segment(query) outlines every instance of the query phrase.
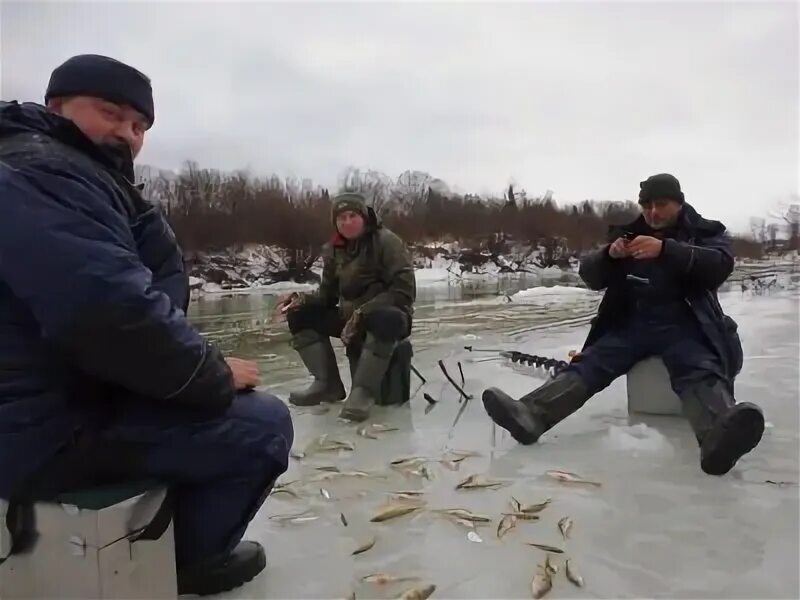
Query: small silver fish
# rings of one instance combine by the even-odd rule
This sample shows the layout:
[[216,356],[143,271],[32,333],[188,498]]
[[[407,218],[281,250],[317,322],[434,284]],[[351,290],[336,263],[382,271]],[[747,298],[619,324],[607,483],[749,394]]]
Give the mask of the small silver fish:
[[344,514],[342,513],[340,513],[340,519],[343,525],[343,526],[347,527],[348,526],[348,522]]
[[316,516],[309,516],[297,517],[289,520],[290,523],[300,523],[313,521],[318,519],[320,517],[315,515]]
[[436,509],[431,511],[439,514],[443,514],[452,517],[462,519],[473,522],[492,522],[491,518],[478,514],[473,513],[468,510],[460,508],[453,509]]
[[478,457],[482,456],[480,452],[467,450],[468,451],[462,450],[453,449],[448,451],[448,454],[455,456],[457,461],[462,461],[467,458],[472,457]]
[[378,439],[378,437],[370,432],[368,424],[358,428],[356,432],[358,435],[370,439]]
[[395,459],[390,462],[390,466],[397,467],[416,467],[429,461],[424,457],[405,457],[401,458]]
[[290,452],[290,456],[295,459],[297,460],[301,460],[305,458],[306,457],[306,453],[301,451],[294,451],[294,450]]
[[558,554],[563,554],[563,550],[559,548],[550,545],[530,542],[527,542],[527,544],[538,548],[547,552],[552,552]]
[[461,482],[456,486],[456,489],[468,490],[471,489],[491,489],[505,486],[508,482],[489,480],[482,480],[476,475],[472,475]]
[[423,587],[416,587],[408,590],[399,596],[399,600],[425,600],[431,596],[436,589],[435,585],[431,584]]
[[586,480],[574,473],[558,470],[549,470],[545,473],[550,477],[564,483],[585,484],[600,487],[602,484],[598,482]]
[[408,514],[420,509],[424,505],[416,504],[394,504],[386,506],[382,509],[370,520],[373,522],[380,522],[384,521]]
[[566,559],[565,572],[567,577],[572,583],[578,587],[584,587],[584,580],[580,573],[579,573],[570,559]]
[[546,508],[551,502],[551,498],[547,498],[547,499],[540,503],[531,505],[526,505],[521,507],[519,512],[522,512],[534,514],[540,512]]
[[365,552],[369,550],[374,546],[376,542],[376,538],[372,537],[367,541],[358,546],[352,553],[352,555],[357,555]]
[[572,519],[568,516],[561,518],[558,522],[558,527],[565,541],[569,536],[573,523]]
[[324,488],[320,488],[320,493],[325,500],[329,500],[331,499],[331,495],[329,491]]
[[312,510],[308,509],[300,513],[282,514],[273,515],[269,517],[269,519],[281,522],[285,522],[294,519],[303,517],[312,514]]
[[556,575],[558,572],[559,568],[555,565],[551,563],[551,558],[549,554],[548,554],[546,558],[545,565],[545,570],[547,570],[552,575]]
[[373,423],[371,427],[373,431],[380,433],[390,432],[400,430],[396,427],[392,427],[379,423]]
[[339,467],[332,465],[325,465],[327,466],[323,466],[315,467],[315,470],[327,472],[332,472],[339,473],[340,471]]
[[531,583],[532,598],[537,599],[541,598],[545,595],[552,589],[552,578],[550,572],[544,567],[540,565],[537,565],[537,569]]
[[296,492],[288,488],[282,488],[280,489],[274,489],[270,494],[271,496],[283,493],[291,496],[297,499],[301,498],[300,497]]
[[419,498],[419,495],[415,494],[410,494],[400,492],[402,493],[391,493],[390,495],[398,499],[405,500],[415,500]]
[[532,521],[538,520],[540,519],[539,515],[529,513],[519,512],[514,513],[500,513],[504,516],[510,516],[514,517],[519,520]]
[[517,518],[512,515],[505,515],[500,521],[498,525],[497,531],[497,535],[498,539],[502,539],[503,536],[516,526],[517,522]]
[[408,581],[415,581],[421,579],[418,577],[402,577],[394,576],[382,573],[376,573],[365,576],[361,578],[364,582],[382,585],[393,583]]

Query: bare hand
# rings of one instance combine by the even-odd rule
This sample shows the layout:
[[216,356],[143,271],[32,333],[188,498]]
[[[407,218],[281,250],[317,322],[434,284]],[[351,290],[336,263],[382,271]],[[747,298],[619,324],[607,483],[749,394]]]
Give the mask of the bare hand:
[[649,236],[638,236],[627,245],[627,249],[630,254],[635,260],[640,260],[657,258],[661,253],[663,244],[662,240]]
[[352,341],[358,330],[358,325],[360,317],[360,312],[356,311],[348,320],[345,325],[340,336],[340,338],[345,345],[347,345]]
[[281,320],[285,318],[285,314],[298,308],[302,302],[300,295],[295,292],[283,295],[278,298],[276,306],[274,310],[273,319],[275,321]]
[[613,259],[619,259],[626,258],[630,255],[626,241],[620,237],[615,240],[609,247],[608,254]]
[[225,359],[233,374],[234,386],[237,391],[254,388],[260,383],[258,363],[251,361],[230,357]]

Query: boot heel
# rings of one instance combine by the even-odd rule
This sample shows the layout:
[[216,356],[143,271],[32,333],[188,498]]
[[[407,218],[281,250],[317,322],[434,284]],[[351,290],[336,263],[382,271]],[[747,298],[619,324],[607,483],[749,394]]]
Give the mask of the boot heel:
[[755,405],[748,403],[741,403],[734,406],[728,414],[707,436],[701,446],[701,467],[705,473],[712,475],[724,475],[732,469],[741,457],[753,450],[759,443],[763,435],[765,425],[762,411]]

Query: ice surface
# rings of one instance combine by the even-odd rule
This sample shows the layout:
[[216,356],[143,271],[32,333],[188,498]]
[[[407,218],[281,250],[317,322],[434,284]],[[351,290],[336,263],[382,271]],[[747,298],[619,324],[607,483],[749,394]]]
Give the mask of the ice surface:
[[[530,578],[546,553],[524,542],[546,543],[565,549],[565,555],[551,555],[560,569],[548,598],[800,598],[798,488],[800,444],[798,433],[798,296],[779,293],[761,296],[733,292],[722,294],[723,307],[738,321],[746,359],[736,385],[737,399],[758,402],[774,427],[768,428],[760,445],[724,477],[709,477],[700,471],[698,448],[688,424],[682,418],[627,416],[624,378],[619,379],[532,446],[520,446],[486,417],[479,394],[488,386],[499,386],[516,398],[544,382],[544,373],[511,365],[493,354],[464,351],[465,336],[480,336],[480,347],[514,349],[560,358],[581,345],[589,327],[585,321],[554,327],[551,322],[568,320],[578,299],[560,295],[559,310],[513,304],[477,307],[455,302],[422,303],[414,333],[414,363],[429,382],[423,386],[412,374],[412,400],[408,406],[375,410],[370,421],[398,427],[371,440],[357,435],[356,427],[337,420],[337,407],[322,415],[293,407],[297,451],[323,433],[355,442],[356,451],[318,454],[292,461],[281,481],[300,480],[294,486],[300,500],[283,494],[270,497],[248,529],[247,537],[261,541],[268,551],[268,570],[249,584],[222,597],[231,598],[349,598],[394,598],[415,582],[379,585],[359,581],[370,572],[413,577],[438,585],[433,598],[530,598]],[[463,508],[492,517],[492,523],[476,527],[482,543],[469,543],[467,529],[426,510],[377,524],[368,520],[388,499],[388,491],[423,490],[427,508]],[[282,363],[264,362],[266,377],[280,396],[307,381],[298,362],[270,331],[257,352],[280,352]],[[553,498],[538,521],[522,521],[499,541],[494,531],[511,495],[528,504]],[[388,469],[389,460],[403,456],[428,456],[431,481]],[[453,427],[462,403],[435,363],[442,358],[452,376],[460,381],[457,362],[462,362],[467,392],[474,395]],[[456,483],[473,473],[509,483],[499,490],[455,491]],[[376,476],[312,481],[324,465],[375,472]],[[548,469],[567,470],[601,483],[601,487],[565,485],[545,476]],[[456,472],[436,460],[453,448],[479,451],[482,456],[465,459]],[[309,522],[282,525],[268,516],[302,511],[309,507],[321,518]],[[565,557],[573,560],[587,583],[584,589],[575,588],[562,574]],[[569,540],[562,539],[556,523],[566,515],[575,523]],[[353,557],[351,551],[371,535],[377,540],[373,549]],[[422,396],[424,391],[438,400],[431,411]],[[321,496],[320,486],[331,492],[330,501]]]

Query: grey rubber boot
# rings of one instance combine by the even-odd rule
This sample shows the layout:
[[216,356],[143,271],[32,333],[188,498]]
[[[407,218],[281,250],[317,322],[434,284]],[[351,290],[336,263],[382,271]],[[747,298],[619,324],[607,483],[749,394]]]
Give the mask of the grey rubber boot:
[[311,330],[304,330],[294,335],[291,344],[297,351],[314,380],[305,390],[290,393],[289,402],[297,406],[308,406],[317,405],[323,402],[337,402],[345,397],[345,390],[341,380],[334,352],[329,338]]
[[340,417],[353,421],[365,421],[369,416],[372,406],[376,404],[381,391],[382,382],[397,342],[387,342],[379,340],[368,332],[356,368],[351,391],[340,413]]
[[702,471],[710,475],[723,475],[729,472],[740,458],[755,448],[760,441],[764,431],[765,423],[763,413],[757,405],[748,402],[736,403],[724,382],[717,380],[711,383],[701,382],[691,387],[680,395],[685,412],[696,435],[700,447]]
[[580,408],[591,397],[582,379],[576,372],[562,372],[535,390],[516,401],[507,394],[497,388],[490,388],[484,391],[482,398],[485,409],[493,421],[505,429],[521,444],[527,445],[535,443],[543,433]]

